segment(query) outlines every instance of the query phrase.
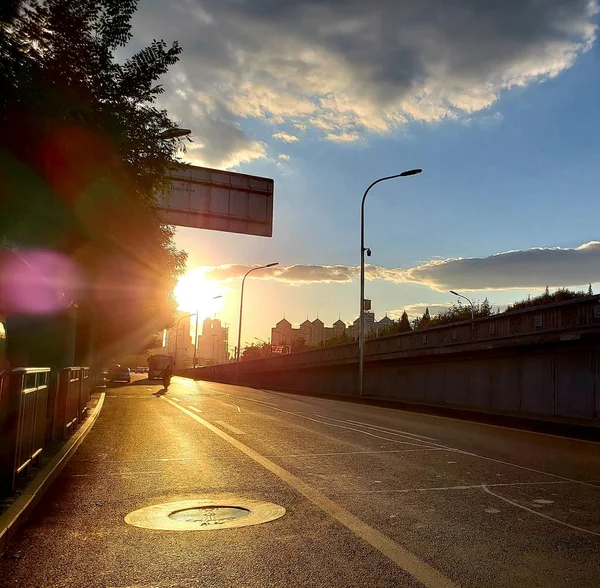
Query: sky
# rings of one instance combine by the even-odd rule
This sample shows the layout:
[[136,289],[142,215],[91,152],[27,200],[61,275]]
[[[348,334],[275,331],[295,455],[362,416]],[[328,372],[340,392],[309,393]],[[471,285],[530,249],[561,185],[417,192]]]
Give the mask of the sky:
[[600,290],[600,152],[597,139],[600,128],[600,59],[597,42],[598,4],[589,0],[356,0],[141,0],[134,21],[132,51],[156,38],[182,44],[181,61],[164,76],[160,106],[193,135],[184,159],[190,163],[273,178],[275,182],[273,238],[269,238],[178,228],[175,243],[188,253],[188,275],[178,294],[184,308],[191,310],[197,295],[202,314],[215,314],[237,331],[241,277],[250,267],[278,261],[276,268],[254,272],[245,287],[243,342],[269,338],[269,329],[284,316],[295,325],[318,316],[328,325],[340,317],[350,324],[359,310],[360,202],[364,190],[374,179],[421,167],[423,174],[379,183],[368,195],[365,216],[366,244],[372,251],[367,270],[366,297],[372,299],[376,317],[421,314],[427,305],[434,314],[456,300],[450,289],[499,307],[550,288],[564,286]]

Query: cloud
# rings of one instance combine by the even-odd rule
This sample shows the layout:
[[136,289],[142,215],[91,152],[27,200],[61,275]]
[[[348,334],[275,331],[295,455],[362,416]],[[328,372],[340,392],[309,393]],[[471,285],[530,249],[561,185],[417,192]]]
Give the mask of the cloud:
[[[337,265],[328,266],[316,265],[294,265],[286,267],[275,267],[258,271],[252,275],[256,278],[275,280],[292,284],[327,283],[349,283],[359,275],[356,267]],[[240,265],[222,265],[204,268],[206,279],[221,281],[228,281],[242,277],[252,267]]]
[[332,133],[328,133],[325,138],[330,141],[335,142],[342,143],[355,142],[361,139],[361,135],[357,132],[347,132],[345,133],[338,133],[340,134]]
[[521,289],[579,285],[600,281],[600,242],[593,241],[574,248],[538,248],[505,252],[482,258],[450,259],[434,261],[406,270],[401,281],[425,284],[439,291],[452,289],[481,290]]
[[290,156],[288,154],[282,153],[278,155],[278,159],[281,161],[288,161],[290,160]]
[[451,304],[432,303],[414,303],[416,304],[407,305],[405,308],[388,311],[388,317],[395,319],[399,319],[405,310],[410,320],[411,319],[422,316],[427,308],[429,308],[430,314],[432,316],[445,312],[449,308],[451,307]]
[[[179,39],[184,50],[181,62],[165,78],[161,103],[199,136],[206,161],[231,161],[260,156],[263,151],[248,137],[228,142],[220,138],[217,125],[202,123],[204,116],[231,126],[243,119],[259,119],[276,124],[287,123],[301,130],[311,127],[325,137],[352,137],[370,132],[387,133],[411,120],[430,122],[450,118],[467,118],[492,106],[504,92],[555,76],[572,66],[579,55],[591,48],[596,38],[597,0],[422,0],[338,0],[331,2],[304,0],[241,2],[237,0],[145,0],[134,20],[134,35],[138,42],[150,43],[153,38]],[[212,156],[213,141],[219,142],[220,154]]]
[[[407,269],[368,265],[365,271],[367,280],[382,280],[395,283],[411,283],[424,285],[441,292],[457,289],[465,291],[518,289],[540,289],[545,287],[576,286],[600,281],[600,242],[593,241],[574,248],[539,248],[505,252],[482,258],[464,258],[435,260]],[[299,285],[314,283],[349,283],[359,278],[359,267],[340,265],[299,265],[277,267],[257,272],[254,277]],[[223,265],[204,268],[206,277],[213,280],[226,281],[242,277],[250,267],[242,265]]]
[[283,132],[278,132],[274,134],[273,133],[272,137],[278,140],[285,141],[283,142],[290,143],[297,142],[300,140],[297,136]]

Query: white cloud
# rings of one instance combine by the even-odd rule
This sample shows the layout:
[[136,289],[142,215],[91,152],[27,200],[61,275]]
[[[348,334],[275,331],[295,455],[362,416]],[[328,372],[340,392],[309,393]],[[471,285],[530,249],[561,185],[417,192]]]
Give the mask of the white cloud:
[[281,161],[288,161],[290,160],[290,156],[287,154],[282,153],[278,155],[278,159]]
[[355,132],[351,132],[347,133],[338,133],[340,134],[332,133],[328,133],[325,138],[330,141],[334,142],[343,143],[354,142],[359,141],[361,137],[359,133]]
[[[157,0],[145,0],[135,18],[134,34],[146,44],[154,38],[179,39],[184,49],[182,60],[165,81],[166,92],[161,103],[201,138],[206,161],[240,160],[239,150],[244,158],[261,156],[262,149],[250,138],[225,144],[214,126],[201,122],[205,116],[229,125],[240,119],[255,118],[278,124],[289,124],[300,130],[311,126],[324,136],[349,138],[369,132],[386,133],[411,120],[430,122],[450,118],[467,118],[492,106],[505,91],[556,76],[572,65],[580,54],[590,49],[596,37],[597,0],[419,0],[337,0],[333,2],[306,0],[240,2],[236,0],[173,0],[167,3]],[[220,143],[220,155],[212,156],[213,141]]]
[[411,319],[422,316],[427,308],[429,309],[431,317],[432,316],[445,312],[452,304],[430,303],[416,303],[405,306],[405,308],[388,311],[388,317],[395,319],[399,319],[405,310],[410,320]]
[[285,141],[283,142],[289,143],[298,142],[299,138],[296,136],[288,133],[282,132],[278,132],[274,134],[273,133],[272,137],[278,140]]
[[[365,274],[368,280],[382,280],[395,283],[412,283],[426,285],[437,291],[446,292],[452,289],[460,289],[464,291],[521,289],[540,289],[545,287],[578,286],[585,284],[600,282],[600,242],[590,242],[575,248],[539,248],[505,252],[482,258],[438,259],[407,269],[367,265]],[[297,265],[278,267],[262,271],[256,278],[275,280],[293,284],[324,283],[348,283],[359,278],[359,267],[339,265]],[[206,278],[223,281],[240,278],[250,267],[240,265],[225,265],[205,268]]]

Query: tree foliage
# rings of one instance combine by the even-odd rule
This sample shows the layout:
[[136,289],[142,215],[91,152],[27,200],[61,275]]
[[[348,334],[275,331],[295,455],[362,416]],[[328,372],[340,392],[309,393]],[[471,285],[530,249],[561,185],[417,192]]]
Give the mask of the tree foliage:
[[558,288],[554,293],[550,293],[548,286],[544,293],[535,297],[528,296],[528,298],[509,305],[506,310],[507,313],[534,307],[581,298],[588,296],[593,296],[593,291],[590,283],[587,292],[571,290],[567,288]]
[[254,343],[247,346],[242,350],[241,361],[245,361],[249,360],[262,358],[271,356],[271,348],[270,344],[265,342],[266,343]]
[[1,207],[0,233],[6,245],[23,250],[30,248],[50,250],[75,262],[82,276],[74,301],[79,305],[81,316],[90,319],[93,308],[100,345],[109,346],[128,337],[138,340],[170,323],[175,306],[172,293],[176,278],[185,268],[185,254],[174,247],[172,227],[162,225],[151,205],[155,194],[165,188],[165,172],[176,161],[181,142],[160,137],[177,126],[154,102],[163,90],[157,80],[179,59],[180,47],[157,40],[120,64],[115,58],[115,51],[125,46],[131,37],[131,19],[137,7],[137,0],[12,0],[2,7],[0,38],[0,190]]

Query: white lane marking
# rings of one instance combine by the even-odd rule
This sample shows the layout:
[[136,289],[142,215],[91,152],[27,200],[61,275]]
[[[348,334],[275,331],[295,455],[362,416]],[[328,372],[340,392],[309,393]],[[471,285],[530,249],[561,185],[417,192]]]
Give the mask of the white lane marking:
[[251,399],[249,398],[236,396],[236,398],[265,405],[274,407],[278,407],[280,405],[273,403],[259,400]]
[[342,491],[337,492],[337,494],[373,494],[422,492],[435,491],[463,490],[480,489],[486,487],[510,487],[544,485],[567,485],[573,483],[566,481],[539,481],[535,482],[494,483],[469,485],[461,485],[445,487],[435,487],[413,488],[395,489],[373,490],[364,490]]
[[203,411],[199,409],[194,406],[189,406],[190,409],[193,410],[198,413],[202,413]]
[[481,486],[485,492],[503,501],[516,507],[527,511],[537,516],[542,517],[553,522],[570,528],[585,533],[600,537],[600,533],[570,524],[520,504],[493,492],[485,485]]
[[180,402],[180,399],[176,397],[171,396],[171,399],[176,401],[179,402]]
[[487,508],[486,507],[485,512],[491,514],[495,514],[501,512],[499,509],[493,508]]
[[429,441],[423,441],[423,443],[465,455],[517,468],[566,481],[600,489],[599,487],[592,483],[589,483],[585,481],[577,480],[570,478],[524,466],[501,460],[489,457],[455,448],[435,442]]
[[384,431],[388,432],[392,432],[398,434],[402,434],[411,436],[432,441],[437,441],[437,439],[423,435],[418,434],[386,427],[358,421],[354,421],[349,418],[346,422]]
[[231,406],[235,407],[239,413],[241,413],[241,409],[237,404],[233,403],[226,403],[229,404]]
[[454,451],[462,454],[502,464],[547,476],[570,482],[595,488],[600,490],[600,486],[585,481],[577,480],[570,478],[524,466],[484,456],[458,449]]
[[554,504],[554,501],[550,500],[542,499],[534,499],[533,502],[538,504],[543,505]]
[[300,414],[278,408],[273,408],[273,410],[315,422],[332,427],[344,429],[360,433],[372,437],[394,443],[409,445],[417,447],[425,447],[424,445],[415,443],[410,443],[406,441],[402,441],[379,436],[372,433],[351,427],[332,423],[316,419]]
[[214,422],[229,430],[235,434],[240,435],[245,435],[245,432],[237,428],[236,427],[219,420]]
[[180,405],[174,403],[168,398],[161,396],[163,400],[185,413],[279,478],[294,489],[327,514],[338,521],[361,539],[378,550],[393,562],[427,587],[438,588],[458,588],[455,583],[431,566],[376,529],[370,526],[360,519],[296,476],[200,417],[189,411]]
[[367,423],[350,420],[342,420],[316,413],[314,415],[323,418],[342,423],[357,425],[369,429],[374,430],[378,432],[390,434],[409,439],[414,441],[427,442],[422,440],[426,439],[433,441],[437,440],[429,437],[414,434],[407,432],[369,424]]
[[[309,402],[309,398],[320,401],[335,404],[342,404],[355,408],[359,407],[367,409],[390,411],[396,414],[400,412],[410,417],[416,417],[424,419],[435,419],[448,420],[470,425],[504,429],[513,433],[519,433],[525,435],[536,435],[550,437],[575,443],[584,443],[598,445],[597,441],[583,439],[571,438],[555,434],[533,431],[500,425],[466,420],[452,417],[421,413],[417,413],[400,408],[381,407],[365,405],[361,405],[354,401],[322,397],[300,397],[300,394],[291,392],[287,393],[264,389],[254,388],[250,388],[252,390],[257,390],[273,396],[310,404],[315,404],[315,402]],[[221,386],[231,388],[237,388],[234,385],[226,384],[221,384]],[[244,386],[239,386],[238,388],[248,388]]]
[[[547,472],[501,460],[481,455],[452,447],[436,442],[423,442],[436,447],[469,456],[509,466],[566,481],[595,488],[600,490],[600,486],[590,483]],[[274,410],[309,420],[332,426],[340,426],[313,419],[300,414],[278,408],[274,408]],[[388,438],[378,437],[384,440],[392,442],[410,444]],[[445,419],[464,423],[467,421],[445,417],[438,417]],[[358,429],[350,429],[372,436],[377,437],[377,436]],[[507,429],[516,432],[523,432],[514,429],[510,429],[506,427],[497,427]],[[416,445],[422,448],[423,445]],[[477,425],[482,423],[473,423]],[[396,409],[388,409],[391,410],[398,410]],[[340,427],[343,428],[350,428],[348,427]]]
[[313,453],[308,453],[304,454],[300,453],[296,454],[278,455],[271,457],[310,457],[333,456],[350,456],[366,454],[376,454],[399,453],[435,451],[447,451],[446,449],[425,447],[423,448],[410,449],[388,450],[360,451],[348,452]]

